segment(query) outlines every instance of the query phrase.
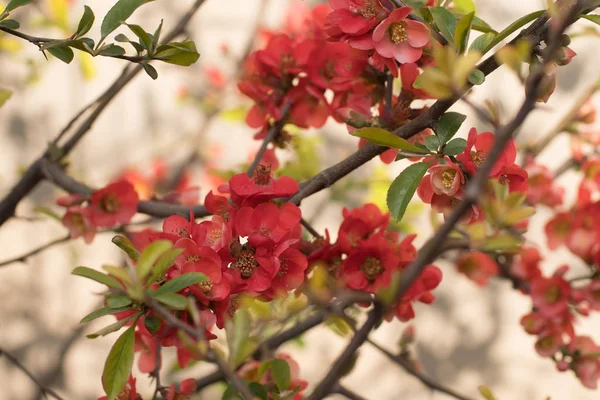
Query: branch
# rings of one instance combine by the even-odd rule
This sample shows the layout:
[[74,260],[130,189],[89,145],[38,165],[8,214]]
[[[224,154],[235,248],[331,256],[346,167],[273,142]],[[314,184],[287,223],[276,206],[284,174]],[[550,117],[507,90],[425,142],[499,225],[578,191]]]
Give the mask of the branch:
[[[108,89],[93,102],[93,106],[84,108],[68,125],[74,125],[74,123],[88,108],[95,107],[91,114],[84,120],[76,131],[68,141],[62,147],[58,149],[61,155],[58,160],[60,160],[67,156],[70,152],[90,129],[106,107],[127,84],[143,69],[140,64],[134,68],[126,67],[122,73]],[[21,178],[12,188],[0,203],[0,227],[13,216],[16,208],[20,201],[30,193],[44,178],[40,168],[42,161],[51,157],[50,149],[48,149],[35,161],[30,165]],[[205,0],[196,0],[189,10],[179,21],[173,30],[164,37],[163,43],[169,42],[184,32],[187,25],[195,13]],[[56,144],[65,134],[63,130],[54,142]]]
[[413,365],[406,359],[400,355],[395,355],[372,340],[368,340],[369,343],[382,353],[389,359],[405,370],[406,372],[415,377],[430,389],[446,394],[455,398],[458,400],[471,400],[470,398],[463,396],[440,384],[415,369]]
[[339,383],[334,386],[333,392],[341,395],[351,400],[367,400],[367,399],[348,389]]
[[6,358],[16,367],[26,374],[37,386],[41,390],[46,398],[48,394],[58,400],[65,400],[53,390],[47,387],[40,382],[31,372],[12,355],[1,348],[0,349],[0,356],[4,356]]
[[70,234],[66,235],[66,236],[53,240],[30,251],[26,253],[16,257],[2,261],[0,261],[0,267],[2,267],[13,263],[20,262],[25,262],[28,258],[40,253],[47,249],[59,244],[67,242],[71,240]]

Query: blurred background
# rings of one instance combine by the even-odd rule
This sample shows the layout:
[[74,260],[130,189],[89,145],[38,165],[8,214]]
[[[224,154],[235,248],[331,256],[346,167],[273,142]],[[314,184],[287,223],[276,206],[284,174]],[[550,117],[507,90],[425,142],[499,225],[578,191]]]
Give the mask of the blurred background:
[[[236,64],[256,32],[257,17],[263,27],[275,29],[285,20],[291,2],[286,0],[207,0],[188,27],[187,35],[196,42],[201,57],[198,63],[188,68],[158,64],[159,79],[154,81],[142,73],[117,96],[69,158],[71,175],[97,188],[124,173],[150,175],[173,170],[193,158],[188,176],[190,184],[201,186],[201,198],[220,181],[211,170],[239,169],[261,143],[251,140],[254,132],[242,122],[250,103],[239,95],[235,85]],[[433,307],[417,307],[415,356],[432,379],[476,399],[478,385],[490,386],[499,399],[598,399],[599,394],[585,389],[571,373],[558,373],[552,363],[537,356],[533,347],[535,337],[527,335],[519,325],[520,317],[530,310],[529,300],[513,289],[508,282],[494,280],[488,288],[481,288],[456,273],[454,265],[438,262],[445,274]],[[84,265],[94,268],[122,262],[119,250],[110,242],[111,234],[99,234],[90,246],[80,239],[63,243],[25,260],[0,267],[0,347],[9,350],[42,381],[69,399],[95,399],[103,393],[100,378],[105,358],[116,335],[90,340],[84,335],[102,327],[103,321],[81,326],[77,322],[98,304],[101,286],[69,274],[75,266]],[[34,45],[0,33],[0,86],[14,91],[14,95],[0,111],[0,196],[4,196],[23,171],[81,108],[99,95],[120,73],[126,62],[77,54],[73,63],[68,66],[53,58],[47,61]],[[558,86],[550,102],[533,114],[518,135],[520,144],[543,136],[555,125],[586,88],[598,78],[600,38],[594,33],[574,39],[571,47],[579,54],[570,65],[559,69]],[[0,262],[67,234],[60,222],[43,216],[38,207],[46,207],[60,212],[54,202],[61,192],[44,182],[17,209],[17,217],[0,228]],[[342,380],[345,386],[369,399],[448,399],[442,394],[432,392],[366,344],[360,351],[358,366]],[[397,163],[388,167],[376,160],[352,174],[359,187],[340,200],[338,185],[307,200],[301,209],[319,231],[337,231],[342,207],[373,201],[384,205],[384,189],[404,165]],[[26,32],[51,37],[65,36],[61,27],[75,27],[85,4],[90,6],[100,19],[112,5],[113,1],[41,0],[15,14]],[[346,133],[345,128],[330,121],[323,129],[307,132],[301,145],[307,155],[316,150],[317,159],[280,154],[299,175],[308,177],[356,150],[358,141]],[[324,375],[347,341],[326,328],[316,328],[302,337],[303,345],[294,343],[283,346],[300,364],[302,378],[314,384]],[[503,67],[473,91],[472,100],[479,104],[488,99],[498,102],[506,121],[523,99],[521,84]],[[544,8],[544,0],[511,2],[476,0],[478,15],[498,31],[522,15]],[[164,29],[170,29],[191,4],[191,0],[162,0],[143,6],[130,21],[152,29],[164,18]],[[23,373],[0,358],[0,400],[38,399],[36,388]],[[549,168],[559,167],[569,156],[567,137],[559,137],[539,158]],[[396,321],[382,325],[371,337],[393,351],[405,326]],[[418,234],[418,244],[422,244],[431,232],[427,216],[414,206],[404,227]],[[550,272],[565,262],[576,273],[581,266],[566,251],[547,253],[543,266]],[[544,248],[543,226],[551,214],[541,209],[534,218],[528,238]],[[165,373],[166,384],[213,370],[200,363],[193,371]],[[558,181],[567,189],[566,204],[570,204],[578,181],[576,173],[568,171]],[[460,134],[464,137],[471,126],[487,129],[462,103],[452,109],[470,115]],[[600,319],[592,317],[581,326],[580,332],[595,335],[600,327]],[[206,399],[221,398],[217,385],[197,396]],[[138,391],[149,396],[153,391],[140,374]],[[593,29],[591,24],[582,21],[572,30]]]

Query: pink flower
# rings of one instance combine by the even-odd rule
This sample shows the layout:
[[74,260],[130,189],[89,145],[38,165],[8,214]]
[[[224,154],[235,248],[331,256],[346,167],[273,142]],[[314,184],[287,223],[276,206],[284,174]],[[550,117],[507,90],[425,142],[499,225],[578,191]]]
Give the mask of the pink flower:
[[96,226],[92,221],[90,217],[90,209],[77,206],[70,206],[62,219],[63,225],[69,229],[72,239],[83,237],[86,243],[91,243],[94,238],[96,231]]
[[407,17],[413,10],[408,7],[402,7],[395,10],[383,21],[375,28],[372,38],[376,52],[383,57],[388,58],[394,58],[400,63],[413,63],[419,60],[422,54],[422,49],[429,41],[429,29],[423,24],[419,22],[408,20]]
[[137,203],[139,198],[132,184],[125,180],[121,180],[94,192],[90,201],[91,215],[90,217],[93,223],[101,227],[110,227],[115,225],[128,223],[135,214],[137,210]]
[[561,277],[557,276],[550,278],[539,278],[532,282],[531,289],[531,294],[534,305],[538,310],[539,314],[545,317],[550,318],[557,316],[568,311],[568,302],[571,292],[571,288],[568,282]]
[[479,252],[474,252],[470,253],[466,253],[460,257],[457,262],[458,270],[463,273],[469,278],[481,286],[486,286],[490,277],[496,275],[498,272],[498,267],[495,261],[487,254]]
[[429,177],[434,194],[441,195],[454,196],[459,190],[461,186],[465,181],[462,171],[458,165],[450,162],[447,164],[440,164],[430,167],[428,172],[430,173]]

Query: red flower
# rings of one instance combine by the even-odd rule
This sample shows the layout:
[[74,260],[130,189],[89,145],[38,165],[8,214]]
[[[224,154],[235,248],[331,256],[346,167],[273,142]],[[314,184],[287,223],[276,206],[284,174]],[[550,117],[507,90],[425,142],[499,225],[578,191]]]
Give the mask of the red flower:
[[184,400],[189,399],[192,394],[196,392],[196,384],[195,379],[191,378],[189,379],[183,380],[179,386],[179,390],[176,390],[175,385],[171,385],[168,390],[168,395],[167,400]]
[[124,224],[130,221],[137,211],[138,196],[130,182],[122,180],[111,184],[102,189],[95,191],[92,196],[90,201],[91,213],[91,219],[96,226],[103,227],[110,227],[119,224]]
[[232,177],[229,182],[229,188],[233,202],[241,207],[246,200],[252,204],[255,204],[277,198],[285,198],[290,196],[298,191],[298,183],[292,178],[285,176],[276,179],[271,175],[271,167],[261,164],[254,171],[253,177],[249,177],[247,174],[239,174]]
[[428,171],[429,175],[424,178],[430,180],[433,192],[438,195],[454,196],[465,182],[465,179],[461,169],[458,165],[453,163],[449,159],[447,164],[440,164],[430,167]]
[[564,189],[554,184],[554,176],[548,168],[534,162],[529,162],[526,167],[526,170],[528,174],[527,183],[527,199],[532,205],[542,204],[553,208],[562,204],[563,202]]
[[360,247],[350,252],[341,267],[341,277],[350,288],[372,292],[390,285],[393,270],[399,269],[399,258],[394,252],[385,239],[381,236],[375,236],[363,242]]
[[295,205],[290,203],[286,203],[279,207],[272,203],[263,203],[258,205],[255,209],[248,207],[242,207],[236,215],[235,222],[235,226],[236,234],[240,236],[247,236],[249,244],[255,248],[262,247],[266,247],[272,249],[286,241],[292,240],[288,245],[298,240],[298,238],[293,236],[294,233],[293,228],[299,225],[301,217],[301,210]]
[[89,244],[93,241],[96,233],[96,227],[91,218],[91,209],[77,206],[70,206],[62,219],[62,222],[65,227],[69,229],[72,239],[83,237],[84,241]]
[[208,280],[199,284],[203,290],[208,291],[212,290],[212,285],[220,282],[222,276],[221,269],[221,260],[218,254],[212,249],[206,246],[198,247],[196,243],[190,239],[182,238],[175,243],[174,248],[179,248],[184,250],[175,260],[175,264],[181,271],[181,273],[198,272],[202,273],[207,276]]
[[276,275],[272,281],[272,285],[270,291],[273,294],[269,297],[276,297],[285,295],[289,291],[296,289],[304,282],[305,276],[305,272],[308,266],[308,262],[306,256],[296,249],[292,248],[289,248],[279,255],[280,266]]
[[[125,385],[121,392],[117,395],[117,399],[122,400],[140,400],[143,398],[136,392],[136,379],[130,374],[128,381]],[[100,400],[107,400],[107,396],[103,396],[97,399]]]
[[383,57],[388,58],[394,58],[400,63],[413,63],[419,60],[422,54],[422,49],[429,41],[429,29],[422,23],[407,19],[407,17],[413,10],[408,7],[402,7],[395,10],[383,21],[375,28],[372,38],[374,47],[377,53]]
[[547,235],[548,247],[552,250],[557,249],[560,245],[564,244],[567,238],[571,232],[573,227],[572,219],[570,213],[558,213],[546,224],[545,229],[546,237]]
[[379,0],[329,0],[329,4],[334,11],[327,15],[324,26],[325,32],[329,35],[331,40],[342,41],[350,39],[350,45],[353,46],[353,39],[368,37],[368,33],[386,16],[388,11],[384,8]]
[[487,254],[479,252],[468,252],[470,253],[465,253],[458,259],[457,264],[458,270],[476,283],[481,286],[486,286],[490,277],[495,276],[498,272],[498,267],[495,261]]
[[248,290],[258,293],[267,291],[271,286],[272,281],[279,270],[280,263],[278,257],[274,255],[266,249],[262,247],[254,250],[247,248],[239,252],[235,257],[235,261],[231,263],[231,268],[234,278],[234,283],[246,286]]
[[[495,137],[494,133],[488,132],[484,132],[479,135],[474,127],[469,133],[467,142],[467,146],[464,152],[457,156],[457,160],[462,163],[469,174],[473,175],[483,163],[492,147]],[[514,164],[516,157],[516,151],[513,139],[511,139],[506,146],[502,154],[495,164],[490,172],[490,177],[498,177],[504,166]]]
[[568,300],[571,293],[571,288],[568,282],[561,277],[557,276],[550,278],[539,278],[533,281],[531,287],[531,294],[534,305],[537,307],[539,314],[547,318],[552,318],[568,311]]

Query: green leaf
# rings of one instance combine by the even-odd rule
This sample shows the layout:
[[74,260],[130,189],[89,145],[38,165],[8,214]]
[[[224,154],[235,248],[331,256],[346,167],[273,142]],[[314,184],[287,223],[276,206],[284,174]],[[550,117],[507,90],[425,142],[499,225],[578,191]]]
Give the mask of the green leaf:
[[486,22],[480,18],[476,16],[475,16],[473,20],[472,29],[483,33],[492,33],[496,34],[497,32]]
[[475,13],[476,9],[475,5],[473,0],[453,0],[454,7],[455,7],[457,11],[464,14],[471,13]]
[[433,152],[437,152],[440,146],[440,141],[438,137],[434,135],[432,135],[425,138],[424,143],[425,147],[429,150]]
[[248,387],[253,394],[257,396],[260,400],[268,400],[268,392],[266,388],[262,385],[256,382],[252,382],[250,383],[249,383]]
[[85,37],[75,40],[69,40],[65,42],[65,44],[73,48],[83,51],[92,55],[94,55],[94,53],[93,49],[95,45],[95,44],[94,40],[90,38]]
[[583,14],[585,15],[580,15],[580,17],[592,22],[598,25],[600,25],[600,15],[587,15]]
[[468,42],[472,24],[474,15],[474,12],[471,12],[459,20],[456,26],[454,33],[454,43],[458,53],[463,53],[466,49]]
[[454,112],[448,112],[440,117],[437,128],[435,133],[439,137],[441,145],[445,144],[455,135],[466,118],[466,116],[462,114]]
[[85,267],[77,267],[72,271],[72,275],[80,276],[88,278],[113,288],[122,289],[121,284],[114,278],[102,273],[92,269]]
[[149,35],[141,26],[133,24],[127,24],[127,25],[132,32],[140,39],[140,44],[147,50],[149,50],[151,46],[152,42],[152,41]]
[[53,55],[55,57],[68,64],[73,60],[74,56],[73,50],[64,44],[63,46],[59,46],[48,48],[47,51]]
[[93,311],[81,319],[80,323],[85,323],[101,317],[103,316],[110,315],[120,312],[130,310],[132,309],[129,307],[115,308],[107,307],[103,307]]
[[8,19],[0,21],[0,27],[4,27],[5,28],[14,30],[19,29],[20,25],[19,22],[11,19]]
[[2,107],[11,97],[13,92],[5,89],[0,88],[0,107]]
[[160,302],[168,306],[173,309],[178,310],[182,310],[186,309],[187,303],[187,299],[185,296],[174,293],[168,293],[153,297]]
[[483,55],[488,49],[491,49],[490,45],[494,40],[497,34],[489,32],[491,33],[486,33],[478,37],[472,42],[468,52],[478,52]]
[[158,73],[156,69],[151,65],[146,63],[143,63],[142,66],[145,72],[154,80],[156,80],[158,77]]
[[100,48],[97,54],[108,57],[117,57],[125,55],[126,53],[125,49],[123,47],[110,43],[112,44],[105,45]]
[[167,63],[183,66],[189,66],[196,62],[200,56],[196,49],[195,42],[187,41],[185,42],[173,42],[157,47],[156,54],[152,57],[154,58]]
[[160,38],[162,30],[163,25],[163,21],[162,19],[152,38],[152,44],[150,49],[150,53],[153,54],[156,49],[157,49],[160,42]]
[[480,85],[484,83],[485,81],[485,74],[481,71],[479,69],[475,69],[469,74],[468,78],[469,82],[474,85]]
[[484,398],[486,400],[496,400],[496,398],[491,390],[486,386],[482,385],[483,386],[479,386],[478,389],[480,393]]
[[437,6],[439,7],[430,7],[429,9],[432,15],[434,21],[439,30],[442,35],[450,44],[454,44],[454,38],[453,33],[455,32],[457,23],[457,18],[449,11],[446,8]]
[[285,360],[276,358],[271,361],[271,372],[274,381],[278,388],[280,392],[282,392],[288,389],[290,385],[291,380],[290,369],[288,364]]
[[545,10],[541,10],[526,15],[522,17],[515,21],[506,28],[496,35],[490,44],[481,53],[485,53],[503,40],[522,27],[532,21],[536,19],[545,13]]
[[159,279],[163,277],[164,273],[172,266],[175,260],[184,250],[179,248],[173,248],[163,253],[156,262],[152,271],[150,277],[147,282],[151,284],[155,282]]
[[156,290],[150,292],[153,297],[159,296],[168,293],[174,293],[179,291],[191,285],[196,284],[202,282],[206,282],[208,279],[204,274],[196,272],[189,273],[183,274],[170,280]]
[[129,378],[133,363],[134,357],[134,348],[135,336],[134,332],[135,326],[130,326],[117,340],[110,351],[105,363],[102,378],[102,383],[107,395],[108,400],[114,400],[124,387]]
[[105,336],[111,333],[119,330],[132,320],[140,315],[138,313],[117,321],[116,322],[101,329],[91,334],[85,335],[89,338],[92,339],[96,338],[100,336]]
[[33,0],[11,0],[8,4],[4,11],[5,12],[9,12],[19,7],[26,5],[32,1]]
[[113,296],[109,296],[105,299],[107,300],[108,307],[112,308],[112,309],[125,307],[131,305],[132,301],[128,296],[124,295],[111,295]]
[[229,364],[234,367],[238,367],[236,365],[244,360],[242,353],[243,351],[244,343],[248,341],[250,333],[250,316],[248,310],[240,308],[226,324],[227,337],[227,341],[229,349]]
[[466,148],[467,142],[465,139],[461,138],[456,138],[447,143],[445,147],[444,148],[444,154],[448,156],[455,156],[459,154],[463,153]]
[[127,254],[133,261],[137,261],[139,259],[140,255],[139,251],[138,251],[130,240],[124,236],[118,235],[113,237],[111,241]]
[[405,169],[392,183],[388,191],[387,198],[387,204],[393,218],[399,221],[403,216],[409,203],[413,196],[421,180],[429,168],[429,163],[422,162],[413,164]]
[[162,255],[168,250],[172,248],[172,243],[167,240],[159,240],[153,242],[149,245],[144,250],[142,254],[138,259],[136,263],[136,271],[139,279],[142,281],[150,274],[155,263],[159,258]]
[[118,0],[114,6],[110,9],[104,18],[101,27],[101,38],[99,43],[102,43],[107,36],[115,30],[133,14],[135,10],[144,4],[154,0]]
[[84,35],[89,32],[93,25],[95,21],[95,16],[91,8],[87,4],[84,8],[84,13],[79,22],[77,30],[75,36],[80,37]]
[[363,138],[377,145],[399,149],[418,154],[428,154],[427,152],[404,139],[393,134],[384,129],[378,128],[362,128],[349,133],[353,136]]

